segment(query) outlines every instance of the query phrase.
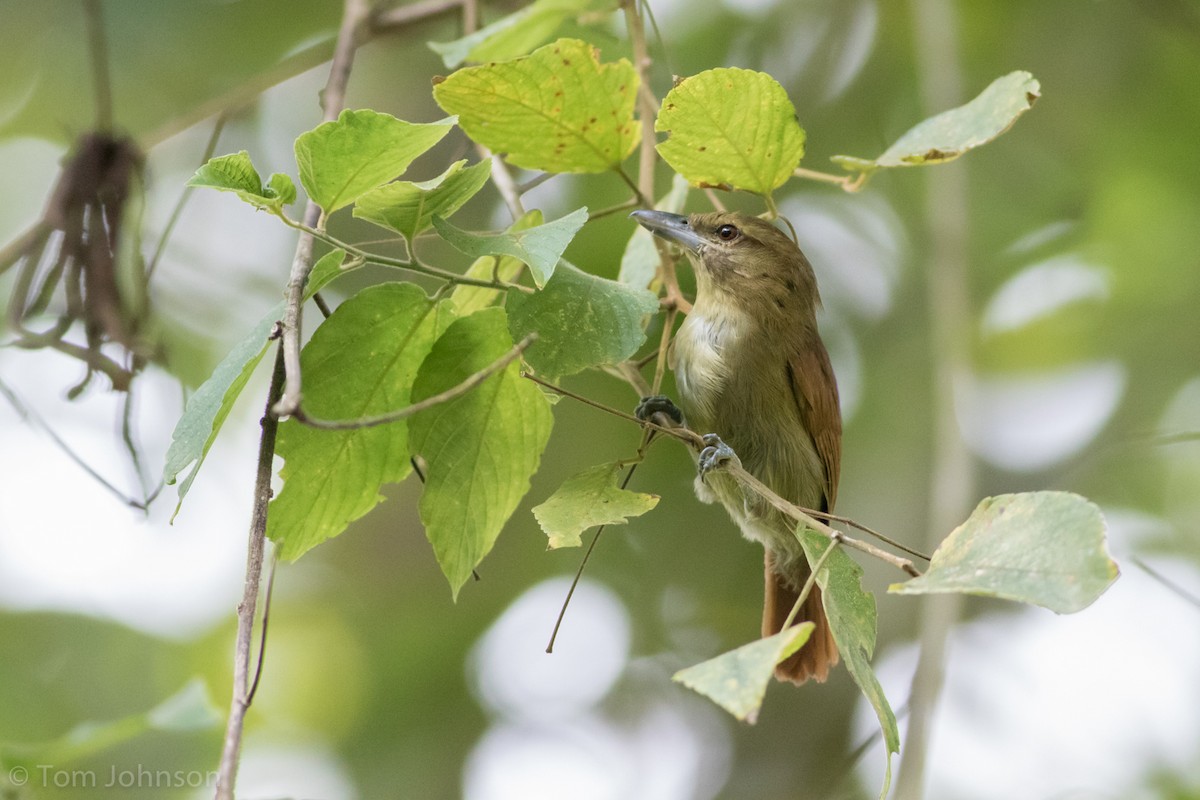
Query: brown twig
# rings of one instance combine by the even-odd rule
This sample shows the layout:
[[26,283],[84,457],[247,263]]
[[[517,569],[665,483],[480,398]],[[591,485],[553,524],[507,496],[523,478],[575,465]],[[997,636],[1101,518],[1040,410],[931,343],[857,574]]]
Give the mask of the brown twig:
[[[280,406],[287,392],[291,393],[283,407],[289,413],[299,406],[300,392],[299,360],[301,309],[305,284],[312,267],[313,236],[301,232],[297,245],[289,278],[281,342],[277,350],[276,362],[263,419],[247,556],[247,566],[242,600],[238,607],[238,627],[235,648],[233,692],[220,763],[215,796],[217,800],[233,800],[245,719],[251,701],[250,648],[263,565],[271,477]],[[366,0],[346,0],[328,81],[321,97],[325,121],[335,119],[342,108],[353,59],[370,10]],[[306,223],[314,227],[320,215],[320,208],[309,200],[305,213]]]
[[652,63],[648,51],[643,22],[639,13],[637,0],[620,0],[624,15],[633,53],[634,66],[638,73],[640,87],[637,100],[638,115],[641,121],[641,135],[637,191],[646,202],[653,203],[655,196],[655,169],[657,161],[656,142],[653,121],[656,115],[657,101],[649,85],[649,70]]
[[[275,413],[282,417],[290,415],[299,407],[301,399],[301,368],[300,359],[301,325],[304,289],[313,264],[312,254],[314,237],[310,232],[302,232],[297,243],[286,291],[286,303],[282,327],[282,344],[286,376],[284,391],[275,408]],[[342,24],[340,28],[328,79],[321,96],[324,121],[334,121],[344,107],[345,93],[354,59],[370,14],[370,8],[366,0],[345,0]],[[311,199],[307,203],[302,223],[309,228],[316,228],[323,212]]]
[[328,420],[311,417],[301,407],[293,414],[296,420],[310,427],[327,430],[353,430],[379,426],[402,420],[435,406],[458,398],[475,388],[519,358],[523,353],[538,337],[537,332],[531,332],[501,357],[481,370],[469,376],[458,384],[440,393],[403,408],[377,415],[355,419],[337,420]]
[[668,359],[667,355],[672,339],[675,318],[678,312],[677,308],[669,307],[664,314],[662,332],[658,349],[658,354],[651,394],[659,394],[664,376]]
[[278,421],[272,409],[281,392],[285,375],[282,348],[277,348],[275,366],[261,423],[262,431],[258,456],[253,506],[247,551],[247,567],[242,599],[237,608],[238,624],[235,643],[233,694],[218,773],[215,797],[219,800],[233,800],[245,717],[250,705],[250,677],[251,643],[264,558],[268,505],[272,495],[271,486],[272,470]]
[[[910,560],[900,557],[838,531],[815,518],[810,511],[802,508],[781,497],[737,463],[721,468],[745,488],[757,494],[777,509],[794,520],[831,539],[835,539],[844,545],[864,552],[897,568],[914,578],[921,574]],[[657,421],[646,421],[560,387],[531,374],[522,373],[522,377],[529,379],[559,394],[577,400],[614,416],[631,421],[648,429],[664,433],[688,444],[695,449],[700,449],[704,446],[703,439],[699,434],[685,427],[662,424],[668,421],[660,414],[653,415]]]
[[1139,557],[1133,556],[1131,561],[1161,585],[1198,609],[1200,609],[1200,596],[1192,592],[1168,578],[1158,571],[1151,567]]
[[417,2],[392,8],[376,13],[370,22],[371,34],[383,34],[408,27],[416,23],[456,10],[464,5],[464,0],[424,0],[424,2]]
[[824,520],[838,522],[855,528],[893,547],[914,557],[919,558],[927,562],[931,560],[930,556],[893,539],[851,518],[827,512],[808,510],[810,514]]
[[[583,573],[596,547],[601,535],[607,526],[602,524],[597,529],[577,569],[557,617],[545,652],[551,654],[568,607],[580,581]],[[633,458],[617,462],[617,468],[626,465],[630,466],[620,485],[621,491],[626,489],[638,465],[644,461],[646,452],[657,431],[651,428],[645,428],[641,442]]]
[[859,550],[894,566],[913,577],[919,577],[920,573],[910,560],[896,556],[870,544],[836,531],[824,523],[819,521],[806,510],[782,498],[738,464],[731,464],[723,469],[745,487],[753,491],[777,509],[793,519],[830,538],[838,537],[844,545]]
[[89,48],[92,64],[93,88],[95,100],[95,129],[100,132],[112,132],[114,119],[108,46],[100,0],[84,0],[84,16],[89,39]]
[[[597,529],[593,536],[575,573],[552,630],[545,652],[552,655],[554,646],[568,607],[580,581],[585,568],[589,561],[606,526],[602,524]],[[637,467],[644,458],[644,452],[654,432],[648,430],[643,436],[642,442],[638,449],[636,457],[627,462],[630,466],[620,485],[620,489],[626,489]]]
[[60,449],[66,456],[108,491],[128,506],[144,511],[148,509],[148,503],[127,495],[86,462],[51,427],[4,382],[0,380],[0,392],[22,419],[31,425],[42,430]]
[[[145,284],[150,283],[177,223],[181,216],[184,208],[196,187],[188,185],[184,188],[171,212],[160,236],[154,252],[146,267],[145,274]],[[203,165],[212,158],[219,139],[228,117],[223,114],[218,116],[199,163]]]

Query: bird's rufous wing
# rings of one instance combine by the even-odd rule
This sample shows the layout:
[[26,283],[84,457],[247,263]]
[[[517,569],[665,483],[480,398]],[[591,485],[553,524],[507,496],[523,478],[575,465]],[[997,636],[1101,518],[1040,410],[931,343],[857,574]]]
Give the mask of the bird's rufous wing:
[[836,499],[840,468],[842,425],[837,387],[827,350],[814,333],[812,340],[790,357],[788,367],[792,387],[802,421],[811,436],[826,473],[825,508],[817,510],[832,511]]

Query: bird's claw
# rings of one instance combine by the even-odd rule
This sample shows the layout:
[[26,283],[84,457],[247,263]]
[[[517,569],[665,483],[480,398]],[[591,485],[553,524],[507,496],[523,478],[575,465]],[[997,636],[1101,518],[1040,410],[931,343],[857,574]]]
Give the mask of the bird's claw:
[[699,453],[698,462],[698,469],[701,480],[705,479],[710,472],[734,465],[740,466],[740,460],[732,448],[721,440],[719,436],[711,433],[703,435],[702,440],[705,446]]
[[635,416],[641,421],[650,421],[655,413],[663,413],[678,425],[683,425],[683,417],[682,413],[672,400],[664,395],[653,395],[642,398],[635,410]]

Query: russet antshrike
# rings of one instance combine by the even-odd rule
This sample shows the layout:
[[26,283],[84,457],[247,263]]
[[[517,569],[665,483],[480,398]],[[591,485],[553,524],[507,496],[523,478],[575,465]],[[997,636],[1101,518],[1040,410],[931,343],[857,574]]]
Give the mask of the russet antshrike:
[[[720,470],[710,468],[722,460],[738,457],[745,469],[782,497],[804,508],[831,512],[837,493],[842,429],[836,380],[815,320],[819,296],[813,269],[796,244],[770,222],[737,212],[682,215],[640,210],[631,215],[651,232],[684,248],[695,269],[697,289],[694,306],[676,335],[672,362],[683,415],[690,429],[721,438],[700,454],[701,473],[696,482],[697,495],[705,502],[721,501],[746,538],[763,543],[765,554],[765,593],[762,632],[764,636],[779,632],[811,571],[795,533],[796,523]],[[799,684],[810,678],[823,682],[839,656],[823,607],[821,591],[815,585],[795,620],[815,622],[815,629],[806,645],[776,668],[776,677]]]

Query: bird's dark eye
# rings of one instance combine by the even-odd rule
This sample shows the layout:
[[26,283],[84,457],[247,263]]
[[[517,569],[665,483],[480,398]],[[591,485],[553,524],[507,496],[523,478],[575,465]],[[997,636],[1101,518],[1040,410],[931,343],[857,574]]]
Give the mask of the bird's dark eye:
[[740,231],[737,227],[731,224],[724,224],[718,228],[716,232],[719,239],[728,242],[735,240],[739,235]]

